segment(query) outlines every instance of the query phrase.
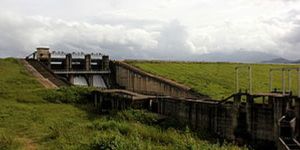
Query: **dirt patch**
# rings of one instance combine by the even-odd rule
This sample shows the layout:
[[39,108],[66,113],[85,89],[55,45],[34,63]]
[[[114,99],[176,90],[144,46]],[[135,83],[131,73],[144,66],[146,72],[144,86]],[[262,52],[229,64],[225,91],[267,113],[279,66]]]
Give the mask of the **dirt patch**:
[[21,143],[23,147],[21,148],[24,150],[37,150],[37,144],[31,139],[24,137],[18,137],[17,140]]

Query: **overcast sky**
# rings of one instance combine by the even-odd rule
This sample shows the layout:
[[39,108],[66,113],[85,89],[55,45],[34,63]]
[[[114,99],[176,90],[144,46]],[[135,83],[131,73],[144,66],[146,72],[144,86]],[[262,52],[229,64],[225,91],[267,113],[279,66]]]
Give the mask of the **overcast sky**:
[[166,59],[181,59],[189,56],[217,52],[250,51],[267,52],[291,59],[300,59],[300,2],[296,0],[146,0],[63,0],[0,0],[0,57],[15,56],[25,56],[41,45],[49,46],[52,50],[102,52],[110,55],[115,58]]

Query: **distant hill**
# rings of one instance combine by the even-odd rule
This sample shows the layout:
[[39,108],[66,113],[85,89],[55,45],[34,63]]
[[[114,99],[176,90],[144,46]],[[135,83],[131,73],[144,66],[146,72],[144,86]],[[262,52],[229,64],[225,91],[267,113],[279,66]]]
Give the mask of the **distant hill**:
[[300,60],[293,60],[295,61],[283,58],[276,58],[274,59],[269,60],[260,62],[262,63],[277,64],[299,64],[300,62]]
[[293,61],[293,63],[298,64],[300,64],[300,60],[295,60],[297,61]]
[[261,63],[265,63],[276,64],[284,64],[293,63],[293,61],[283,58],[280,57],[280,58],[271,59],[271,60],[262,61]]
[[278,58],[279,57],[275,55],[262,52],[258,52],[242,51],[236,51],[234,52],[229,52],[231,53],[225,52],[215,52],[201,55],[196,59],[199,61],[218,62],[237,62],[252,63],[256,63],[261,62],[266,60],[270,60]]

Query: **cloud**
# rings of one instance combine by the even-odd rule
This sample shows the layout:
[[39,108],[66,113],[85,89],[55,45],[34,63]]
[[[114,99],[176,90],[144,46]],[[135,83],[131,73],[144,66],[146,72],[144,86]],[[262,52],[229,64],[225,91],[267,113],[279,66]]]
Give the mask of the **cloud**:
[[73,1],[69,0],[53,1],[46,0],[42,2],[27,0],[3,0],[1,4],[0,19],[0,57],[9,56],[24,56],[33,51],[37,45],[48,45],[53,50],[99,52],[108,54],[115,58],[128,59],[132,58],[149,59],[185,59],[207,53],[222,52],[248,51],[272,53],[289,58],[293,58],[299,55],[299,22],[300,17],[299,13],[300,3],[296,1],[285,2],[281,0],[271,1],[264,1],[256,0],[252,1],[240,0],[229,1],[205,0],[178,1],[168,0],[161,1],[157,0],[144,2],[134,0],[124,1],[114,0],[109,2],[105,1],[89,0],[85,3],[78,0]]
[[193,44],[189,39],[189,35],[184,26],[177,20],[173,20],[168,23],[164,25],[160,31],[160,35],[158,39],[157,56],[161,56],[166,59],[182,59],[184,54],[185,55],[189,55],[193,52],[195,48]]
[[0,48],[6,55],[15,56],[24,56],[34,51],[35,47],[41,45],[48,45],[52,50],[75,51],[93,52],[98,51],[111,55],[115,58],[122,59],[141,59],[151,58],[156,59],[161,58],[172,59],[176,55],[179,60],[182,54],[190,53],[193,49],[193,44],[188,40],[188,34],[183,25],[181,25],[179,21],[176,20],[166,23],[156,25],[160,28],[146,30],[143,28],[128,27],[123,25],[95,24],[84,22],[70,22],[59,19],[55,19],[39,16],[20,16],[13,14],[0,15],[0,21],[3,22],[0,26]]
[[[152,49],[157,46],[157,42],[154,37],[154,33],[137,28],[127,28],[121,25],[114,26],[108,25],[91,24],[83,22],[69,22],[62,20],[58,20],[39,16],[31,17],[17,16],[9,14],[0,16],[0,34],[0,49],[5,51],[5,53],[11,54],[10,50],[19,51],[23,54],[34,50],[35,47],[39,45],[47,45],[54,49],[60,50],[75,51],[83,50],[86,51],[94,51],[105,48],[107,53],[118,54],[115,52],[119,52],[124,55],[123,50],[130,54],[133,49],[135,53],[148,49]],[[121,55],[115,57],[123,57]]]

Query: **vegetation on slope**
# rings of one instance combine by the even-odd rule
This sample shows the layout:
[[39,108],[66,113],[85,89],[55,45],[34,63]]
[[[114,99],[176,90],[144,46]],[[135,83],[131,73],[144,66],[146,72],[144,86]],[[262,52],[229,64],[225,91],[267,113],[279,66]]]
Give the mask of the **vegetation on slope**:
[[[269,68],[292,67],[299,67],[299,65],[292,65],[258,64],[251,64],[229,63],[210,63],[202,62],[204,63],[174,62],[145,61],[127,61],[131,64],[148,72],[171,79],[183,84],[189,86],[200,93],[207,95],[215,99],[221,99],[229,96],[236,91],[235,86],[235,67],[240,66],[252,66],[253,88],[253,92],[269,92]],[[245,90],[248,86],[248,76],[247,69],[243,68],[245,69],[240,69],[240,84],[241,88]],[[274,72],[273,87],[276,88],[281,89],[281,72],[276,71],[278,72]],[[292,86],[293,92],[297,92],[297,77],[294,71],[292,76],[293,82]]]
[[13,59],[1,59],[0,64],[0,149],[239,149],[238,147],[227,144],[221,146],[218,144],[212,144],[202,140],[188,130],[181,130],[170,127],[166,124],[163,126],[157,123],[158,115],[141,110],[130,110],[118,112],[113,112],[107,115],[98,115],[90,111],[89,105],[87,105],[87,101],[89,89],[73,87],[54,90],[44,90],[41,86],[34,78],[27,73],[17,60]]

